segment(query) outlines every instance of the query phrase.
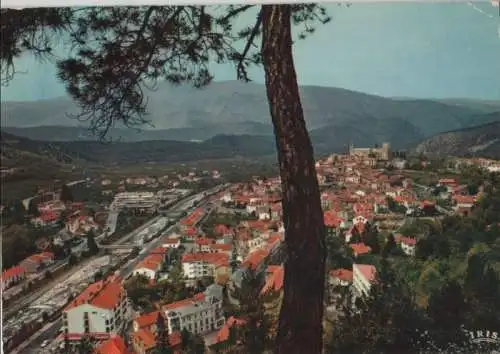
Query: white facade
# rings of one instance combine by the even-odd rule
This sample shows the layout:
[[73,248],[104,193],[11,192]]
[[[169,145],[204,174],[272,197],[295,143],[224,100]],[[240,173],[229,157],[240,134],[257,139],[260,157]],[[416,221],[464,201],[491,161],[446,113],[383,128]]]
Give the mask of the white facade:
[[146,267],[141,267],[136,269],[135,269],[132,274],[132,276],[144,276],[148,278],[149,279],[155,279],[158,270],[154,270]]
[[401,241],[401,248],[405,254],[409,256],[413,256],[415,255],[416,245],[413,243],[408,243],[403,241],[402,243]]
[[206,276],[214,276],[215,268],[214,264],[209,263],[205,261],[197,261],[193,262],[182,262],[183,271],[184,275],[189,279],[193,279],[200,278]]
[[125,298],[115,309],[108,309],[100,308],[88,303],[86,303],[63,312],[63,332],[71,336],[76,335],[94,334],[107,336],[114,334],[120,334],[125,328],[130,316],[130,312],[128,308],[128,303]]
[[183,306],[176,307],[170,310],[167,305],[164,309],[165,317],[167,321],[169,333],[186,329],[195,334],[202,334],[212,332],[220,329],[224,325],[225,320],[222,308],[222,288],[218,285],[212,285],[206,290],[202,299],[197,300],[193,297],[192,301]]
[[232,202],[233,201],[231,193],[225,193],[222,198],[222,201],[226,203]]

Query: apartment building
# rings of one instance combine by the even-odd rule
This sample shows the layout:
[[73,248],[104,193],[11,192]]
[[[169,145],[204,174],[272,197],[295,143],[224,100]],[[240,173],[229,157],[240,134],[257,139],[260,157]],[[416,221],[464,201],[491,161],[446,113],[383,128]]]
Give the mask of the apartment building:
[[223,297],[223,287],[214,283],[206,289],[205,292],[197,294],[192,298],[180,301],[167,305],[162,308],[167,325],[169,333],[180,331],[186,329],[195,334],[203,334],[219,330],[224,325],[225,321],[222,305]]
[[122,333],[130,319],[131,313],[125,290],[121,278],[113,275],[104,280],[99,281],[92,284],[88,287],[65,308],[62,315],[63,324],[62,328],[63,334],[67,336],[68,340],[79,340],[84,336],[91,336],[97,339],[107,339],[111,337]]
[[181,261],[184,275],[189,279],[195,279],[207,276],[217,277],[217,276],[227,272],[229,264],[229,255],[226,253],[221,253],[218,252],[214,253],[197,253],[187,254],[183,256]]

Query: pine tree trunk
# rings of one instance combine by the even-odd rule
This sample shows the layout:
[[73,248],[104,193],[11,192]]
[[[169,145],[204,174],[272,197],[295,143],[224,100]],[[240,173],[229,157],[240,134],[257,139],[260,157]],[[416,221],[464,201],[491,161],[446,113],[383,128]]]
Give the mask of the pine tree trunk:
[[262,50],[268,100],[275,133],[283,195],[282,201],[285,230],[285,245],[287,255],[285,265],[284,296],[281,309],[276,344],[276,353],[287,353],[313,354],[322,352],[322,328],[326,249],[325,244],[325,231],[313,151],[304,120],[295,70],[293,60],[291,30],[291,9],[289,5],[265,5],[262,9],[263,35]]

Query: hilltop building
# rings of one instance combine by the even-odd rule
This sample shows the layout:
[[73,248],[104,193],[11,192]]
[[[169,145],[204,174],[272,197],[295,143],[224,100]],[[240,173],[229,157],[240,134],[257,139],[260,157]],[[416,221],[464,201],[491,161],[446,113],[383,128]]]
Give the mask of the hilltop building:
[[358,156],[367,158],[369,157],[373,157],[377,159],[382,161],[386,161],[390,160],[390,154],[391,156],[390,147],[390,143],[382,143],[382,147],[366,148],[355,148],[353,144],[350,145],[349,150],[349,156]]

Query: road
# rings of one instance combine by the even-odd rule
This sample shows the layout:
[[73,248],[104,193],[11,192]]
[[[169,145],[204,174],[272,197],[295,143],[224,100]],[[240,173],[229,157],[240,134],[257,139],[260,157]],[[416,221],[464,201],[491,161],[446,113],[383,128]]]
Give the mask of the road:
[[[46,325],[39,331],[34,335],[27,341],[23,343],[11,352],[11,354],[41,354],[45,352],[48,353],[50,348],[44,348],[47,350],[41,350],[41,344],[46,340],[53,340],[57,335],[62,325],[62,319],[57,319],[57,320]],[[52,348],[55,346],[53,344]]]
[[[16,354],[27,353],[42,353],[40,346],[44,340],[53,340],[61,327],[61,320],[59,319],[51,323],[48,324],[11,352]],[[148,243],[143,246],[143,250],[139,256],[124,266],[120,271],[120,275],[125,278],[131,274],[135,266],[145,258],[151,250],[157,247],[161,244],[161,238],[157,238]],[[192,196],[182,200],[175,204],[170,210],[174,212],[187,210],[185,208],[189,207],[191,202],[205,193],[207,198],[208,197],[220,191],[225,186],[219,186],[209,190]],[[126,235],[117,241],[116,243],[124,243],[133,237],[136,237],[138,234],[161,218],[161,215],[150,220],[137,229]],[[177,225],[172,225],[163,232],[168,233],[172,231]],[[40,293],[36,294],[38,297],[42,295],[44,291],[40,291]],[[36,297],[34,296],[29,298],[34,300]],[[54,348],[54,343],[52,343],[51,348]],[[44,351],[47,352],[48,348]]]

